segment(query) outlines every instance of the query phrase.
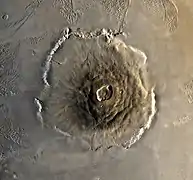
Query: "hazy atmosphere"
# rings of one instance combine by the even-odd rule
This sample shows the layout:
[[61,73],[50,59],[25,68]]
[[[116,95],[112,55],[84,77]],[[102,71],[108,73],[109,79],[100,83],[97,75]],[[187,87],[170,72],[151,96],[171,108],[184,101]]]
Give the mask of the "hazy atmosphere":
[[161,180],[193,180],[193,145],[192,141],[193,131],[193,33],[193,3],[189,0],[33,0],[0,0],[0,180]]

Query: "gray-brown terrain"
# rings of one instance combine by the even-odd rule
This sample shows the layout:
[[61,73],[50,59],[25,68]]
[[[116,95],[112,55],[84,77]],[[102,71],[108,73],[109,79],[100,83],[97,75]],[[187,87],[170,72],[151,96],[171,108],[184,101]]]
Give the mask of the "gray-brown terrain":
[[[89,180],[185,180],[193,180],[193,145],[192,141],[193,109],[193,35],[193,3],[189,0],[117,0],[20,0],[16,1],[6,0],[0,0],[0,180],[11,180],[15,179],[24,180],[76,180],[80,179]],[[72,30],[65,35],[66,27]],[[150,128],[147,126],[150,118],[152,122]]]

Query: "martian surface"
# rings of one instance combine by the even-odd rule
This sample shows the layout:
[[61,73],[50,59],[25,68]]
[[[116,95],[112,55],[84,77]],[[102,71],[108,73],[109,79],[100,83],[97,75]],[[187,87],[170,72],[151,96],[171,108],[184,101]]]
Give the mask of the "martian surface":
[[192,141],[193,131],[193,50],[193,3],[189,0],[20,0],[16,1],[6,0],[0,0],[0,180],[93,180],[193,180],[193,145]]

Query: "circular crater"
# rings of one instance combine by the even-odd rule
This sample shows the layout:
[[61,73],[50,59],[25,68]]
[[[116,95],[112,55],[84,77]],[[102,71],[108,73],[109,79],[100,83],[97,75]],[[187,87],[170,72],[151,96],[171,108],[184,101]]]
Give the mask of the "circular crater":
[[62,61],[65,55],[67,59],[66,64],[53,64],[52,69],[51,93],[46,103],[47,106],[45,114],[47,124],[58,128],[62,131],[74,136],[80,136],[90,140],[91,143],[94,147],[103,146],[107,147],[113,145],[124,145],[129,147],[138,140],[146,129],[148,129],[155,113],[155,96],[153,90],[148,80],[146,68],[147,67],[145,54],[141,51],[131,46],[127,46],[123,41],[115,37],[110,41],[106,41],[102,35],[88,40],[84,39],[71,38],[56,55],[55,58],[58,61]]

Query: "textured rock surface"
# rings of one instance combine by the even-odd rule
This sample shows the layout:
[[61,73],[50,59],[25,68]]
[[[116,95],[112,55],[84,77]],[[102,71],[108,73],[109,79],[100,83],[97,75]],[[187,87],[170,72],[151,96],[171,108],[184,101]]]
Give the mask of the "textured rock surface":
[[[127,134],[125,139],[131,147],[135,140],[130,140],[135,136],[149,127],[155,114],[155,100],[154,87],[148,83],[146,64],[147,57],[143,52],[131,46],[128,46],[118,38],[113,36],[109,40],[107,31],[103,29],[102,32],[107,33],[107,35],[103,34],[87,39],[85,32],[81,39],[73,36],[68,39],[64,47],[60,49],[60,52],[56,52],[51,71],[51,79],[50,83],[51,89],[50,95],[45,99],[45,124],[51,124],[52,127],[56,127],[65,132],[73,136],[80,136],[93,139],[89,141],[100,141],[99,146],[104,146],[123,145],[125,143],[122,137]],[[70,53],[66,56],[65,48],[70,48]],[[65,56],[65,63],[59,60]]]
[[[193,8],[191,0],[175,0],[178,12],[171,0],[154,0],[132,1],[128,9],[128,1],[108,1],[84,0],[70,1],[58,0],[54,1],[48,0],[20,0],[16,1],[6,0],[1,0],[0,5],[0,160],[0,179],[5,180],[16,179],[25,180],[44,179],[49,180],[57,179],[74,180],[78,179],[93,180],[99,179],[103,180],[114,179],[128,180],[128,178],[135,180],[166,180],[171,179],[180,180],[184,179],[192,180],[193,176],[192,165],[193,161],[192,126],[193,121],[192,100],[193,88],[192,90],[193,65],[192,60],[193,54],[192,50],[193,46],[192,39],[193,25],[192,16]],[[89,139],[71,136],[67,133],[63,135],[59,129],[54,130],[44,127],[36,116],[37,108],[34,103],[34,98],[38,97],[44,86],[42,79],[43,65],[50,50],[57,41],[65,27],[80,28],[86,31],[90,31],[103,28],[116,30],[121,29],[125,32],[125,36],[121,37],[124,43],[140,49],[147,55],[148,63],[148,73],[151,77],[150,82],[155,85],[155,90],[158,110],[155,123],[140,141],[127,150],[120,147],[114,147],[104,151],[100,149],[96,151],[91,151]],[[72,53],[72,48],[68,48],[71,42],[67,40],[53,59],[66,64],[66,73],[70,72],[72,65],[66,59],[71,58],[67,55]],[[51,65],[56,68],[56,62]]]

